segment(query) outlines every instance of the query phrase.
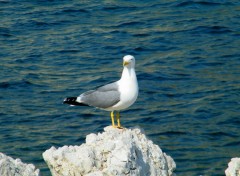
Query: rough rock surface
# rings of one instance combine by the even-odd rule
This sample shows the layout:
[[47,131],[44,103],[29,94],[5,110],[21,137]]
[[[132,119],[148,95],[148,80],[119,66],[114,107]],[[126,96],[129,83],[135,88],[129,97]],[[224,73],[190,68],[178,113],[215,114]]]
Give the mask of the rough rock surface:
[[28,164],[22,163],[20,159],[14,159],[2,153],[0,153],[0,176],[40,176],[39,169],[36,169],[34,165],[32,164]]
[[53,176],[108,176],[112,175],[125,176],[170,176],[175,175],[173,172],[176,167],[175,163],[171,157],[163,153],[161,149],[145,136],[141,129],[137,128],[131,129],[117,129],[110,126],[105,128],[103,133],[87,135],[86,142],[80,146],[64,146],[57,149],[53,147],[43,153],[43,157],[50,169]]
[[226,176],[240,176],[240,158],[232,158],[230,162],[228,163],[228,167],[225,171]]

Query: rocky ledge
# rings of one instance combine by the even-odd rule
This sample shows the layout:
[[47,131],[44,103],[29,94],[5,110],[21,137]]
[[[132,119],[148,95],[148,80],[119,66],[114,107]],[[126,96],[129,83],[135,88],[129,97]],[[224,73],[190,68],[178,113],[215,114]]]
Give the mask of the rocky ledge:
[[0,176],[40,176],[38,168],[37,170],[33,164],[27,164],[23,163],[20,159],[14,159],[2,153],[0,153]]
[[[43,156],[49,167],[53,176],[108,176],[112,175],[125,176],[137,176],[135,175],[143,176],[147,175],[152,176],[175,176],[174,170],[176,167],[175,163],[171,157],[163,153],[161,149],[146,137],[142,130],[138,128],[128,129],[117,129],[110,127],[106,127],[103,133],[93,134],[86,135],[86,143],[79,146],[65,146],[57,149],[53,147],[43,153]],[[19,159],[14,159],[0,152],[0,176],[40,176],[40,171],[32,164],[25,164]],[[225,171],[226,176],[240,176],[240,158],[232,158],[228,165],[228,167]]]
[[137,175],[142,176],[173,176],[176,165],[172,158],[164,153],[161,149],[145,136],[142,130],[138,128],[128,129],[118,129],[110,126],[105,128],[103,133],[93,134],[86,135],[86,143],[79,146],[64,146],[57,149],[53,147],[43,153],[43,157],[50,169],[53,176],[82,176],[80,175],[89,176],[105,176],[109,175],[128,176],[133,176]]
[[230,162],[228,163],[228,167],[225,171],[226,176],[240,176],[240,158],[232,158]]

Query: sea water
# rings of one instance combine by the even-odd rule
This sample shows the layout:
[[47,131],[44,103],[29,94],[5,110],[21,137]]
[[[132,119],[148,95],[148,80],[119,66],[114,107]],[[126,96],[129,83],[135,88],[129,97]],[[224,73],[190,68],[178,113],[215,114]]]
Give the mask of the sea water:
[[200,1],[191,0],[179,1],[168,0],[156,1],[95,1],[61,0],[20,1],[2,0],[0,4],[1,17],[0,26],[0,151],[14,158],[21,158],[23,162],[32,163],[41,170],[42,175],[51,175],[42,157],[42,153],[52,146],[59,147],[66,145],[80,145],[85,142],[85,136],[90,133],[102,132],[104,127],[111,124],[109,112],[87,107],[71,107],[61,104],[64,98],[70,96],[76,96],[83,92],[119,79],[122,71],[122,56],[129,54],[134,55],[136,59],[136,71],[139,83],[139,96],[135,104],[127,110],[121,112],[121,121],[123,126],[128,127],[139,126],[144,129],[147,136],[165,152],[173,158],[177,165],[176,173],[183,176],[199,175],[212,176],[223,175],[228,163],[232,157],[239,157],[240,149],[240,49],[240,5],[239,1]]

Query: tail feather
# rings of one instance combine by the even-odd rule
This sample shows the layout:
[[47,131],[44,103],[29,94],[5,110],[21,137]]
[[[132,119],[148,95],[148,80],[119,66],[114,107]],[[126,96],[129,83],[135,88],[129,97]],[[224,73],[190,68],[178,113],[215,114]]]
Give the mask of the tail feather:
[[86,104],[77,102],[76,99],[77,101],[77,97],[67,97],[69,98],[65,98],[63,102],[63,104],[75,105],[82,106],[89,106]]

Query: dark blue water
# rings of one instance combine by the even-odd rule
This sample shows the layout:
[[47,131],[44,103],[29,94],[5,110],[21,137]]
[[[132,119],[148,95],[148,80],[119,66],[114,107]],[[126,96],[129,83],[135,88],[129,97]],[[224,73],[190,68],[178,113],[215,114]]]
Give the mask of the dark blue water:
[[104,127],[111,124],[108,112],[86,107],[69,107],[61,103],[66,96],[75,96],[85,91],[119,79],[122,69],[122,57],[127,54],[135,55],[137,61],[136,69],[139,82],[140,92],[137,102],[129,109],[122,113],[122,124],[126,127],[139,126],[145,130],[146,134],[168,154],[173,157],[177,165],[176,173],[183,176],[190,175],[218,176],[223,175],[230,158],[239,156],[240,150],[240,48],[240,1],[229,1],[225,0],[213,1],[175,1],[171,0],[153,1],[104,1],[100,3],[96,1],[62,1],[58,0],[40,1],[0,1],[0,142],[0,151],[15,158],[21,158],[24,162],[32,163],[41,169],[42,175],[51,175],[40,154],[52,146],[79,145],[84,142],[86,135],[93,132],[101,132]]

